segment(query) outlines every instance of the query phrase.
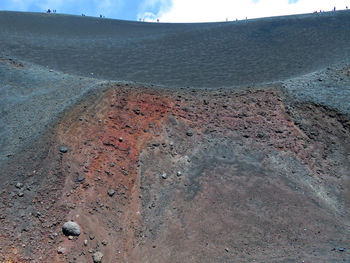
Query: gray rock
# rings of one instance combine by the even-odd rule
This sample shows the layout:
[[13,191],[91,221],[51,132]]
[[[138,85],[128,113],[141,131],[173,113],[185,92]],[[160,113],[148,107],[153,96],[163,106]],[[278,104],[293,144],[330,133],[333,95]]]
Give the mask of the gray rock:
[[60,247],[57,248],[57,253],[59,254],[63,254],[64,252],[64,248]]
[[78,224],[74,222],[70,221],[69,221],[65,223],[64,224],[62,228],[63,233],[67,236],[79,236],[80,234],[80,228]]
[[62,146],[61,148],[60,146],[60,152],[63,153],[67,153],[68,152],[68,148],[66,146]]
[[88,244],[88,240],[85,239],[84,242],[84,246],[87,246]]
[[102,262],[103,254],[100,252],[96,252],[92,255],[93,261],[95,263],[100,263]]
[[18,192],[18,196],[21,197],[25,196],[24,195],[24,193],[22,192]]
[[107,192],[110,197],[112,197],[115,193],[116,192],[112,189],[109,189],[108,192]]
[[163,179],[167,179],[167,174],[165,173],[163,173],[162,176]]
[[182,175],[181,171],[178,171],[177,174],[178,178],[179,177]]
[[83,176],[79,175],[76,180],[78,182],[83,182],[86,178]]
[[23,184],[19,182],[15,185],[16,189],[17,187],[18,189],[23,187]]

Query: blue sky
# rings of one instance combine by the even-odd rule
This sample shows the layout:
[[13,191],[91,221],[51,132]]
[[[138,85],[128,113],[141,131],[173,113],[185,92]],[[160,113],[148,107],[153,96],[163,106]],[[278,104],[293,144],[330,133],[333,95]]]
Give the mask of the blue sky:
[[107,17],[128,20],[136,20],[139,13],[150,12],[157,14],[160,9],[160,6],[163,1],[135,0],[0,0],[0,10],[23,11],[41,12],[48,9],[56,9],[58,13],[73,14],[80,15],[83,13],[92,16],[98,16],[102,14]]
[[0,0],[0,10],[44,12],[47,8],[56,9],[58,13],[72,14],[81,15],[82,13],[92,16],[98,16],[102,14],[106,17],[127,20],[135,20],[144,19],[147,21],[155,21],[159,18],[161,22],[205,22],[220,21],[250,18],[304,13],[308,13],[321,10],[330,11],[335,5],[338,9],[345,9],[348,5],[350,8],[350,0]]

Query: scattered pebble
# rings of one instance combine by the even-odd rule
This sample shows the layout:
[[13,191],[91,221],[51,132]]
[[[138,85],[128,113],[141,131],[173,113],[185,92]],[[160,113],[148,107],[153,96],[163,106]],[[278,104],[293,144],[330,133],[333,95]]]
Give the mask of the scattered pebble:
[[88,244],[88,240],[85,239],[84,242],[84,246],[87,246]]
[[112,197],[115,193],[116,192],[112,189],[109,189],[108,192],[107,192],[110,197]]
[[68,149],[66,146],[62,146],[61,148],[60,146],[60,152],[63,153],[67,153]]
[[14,186],[17,188],[22,188],[23,186],[23,184],[19,182]]
[[163,173],[162,176],[163,179],[167,179],[167,174],[165,173]]
[[341,247],[338,249],[340,252],[344,252],[345,250],[345,248]]
[[79,236],[80,234],[80,228],[78,224],[72,221],[69,221],[63,224],[62,229],[63,233],[67,236]]
[[190,136],[194,136],[193,135],[192,131],[188,131],[187,130],[186,135],[192,137]]
[[106,246],[108,243],[106,240],[103,240],[102,243],[102,245]]
[[57,248],[57,253],[59,254],[63,254],[64,252],[64,248],[60,247]]
[[76,180],[77,182],[81,182],[85,180],[85,177],[80,175],[79,175]]
[[178,171],[177,174],[178,178],[179,177],[182,175],[181,171]]
[[123,142],[123,138],[121,136],[119,139],[119,142]]
[[24,195],[24,193],[23,192],[19,192],[18,195],[19,197],[23,197]]
[[259,132],[256,137],[259,138],[263,138],[265,136],[263,132]]

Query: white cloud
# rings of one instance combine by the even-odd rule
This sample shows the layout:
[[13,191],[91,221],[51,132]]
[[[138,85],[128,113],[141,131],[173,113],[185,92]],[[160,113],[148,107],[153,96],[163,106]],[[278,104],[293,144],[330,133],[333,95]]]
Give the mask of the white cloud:
[[143,1],[139,6],[139,11],[137,17],[139,19],[143,19],[146,21],[156,21],[157,19],[158,18],[162,16],[171,10],[172,2],[172,0],[143,0]]
[[[239,19],[264,17],[282,15],[309,13],[321,10],[329,11],[335,6],[339,9],[344,9],[347,4],[350,6],[350,2],[347,0],[300,0],[298,1],[284,0],[205,0],[172,0],[172,4],[169,10],[165,11],[161,7],[159,12],[153,14],[160,19],[161,22],[204,22],[223,21],[227,19],[232,20]],[[148,0],[148,2],[158,1],[156,0]]]

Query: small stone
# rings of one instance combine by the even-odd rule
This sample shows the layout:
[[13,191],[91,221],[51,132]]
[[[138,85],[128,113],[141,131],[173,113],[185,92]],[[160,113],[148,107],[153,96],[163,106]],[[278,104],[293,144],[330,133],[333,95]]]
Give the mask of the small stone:
[[179,177],[182,175],[181,171],[178,171],[177,174],[178,178]]
[[88,240],[84,240],[84,246],[87,246],[88,244]]
[[162,176],[163,179],[167,179],[167,174],[165,173],[163,173]]
[[80,228],[78,224],[72,221],[65,222],[62,228],[63,233],[67,236],[79,236],[80,234]]
[[115,191],[113,189],[109,189],[108,192],[108,194],[111,198],[115,193]]
[[73,238],[73,236],[69,235],[68,238],[70,240],[74,239]]
[[103,240],[102,243],[102,245],[106,246],[108,243],[106,240]]
[[68,149],[66,146],[62,146],[61,148],[60,146],[60,152],[63,153],[67,153]]
[[103,254],[100,252],[96,252],[92,255],[93,261],[95,263],[100,263],[102,262]]
[[18,195],[19,197],[23,197],[24,195],[24,193],[23,192],[19,192]]
[[345,248],[341,247],[338,249],[340,252],[344,252],[345,250]]
[[135,114],[139,115],[141,112],[139,108],[137,108],[133,110]]
[[79,175],[76,180],[77,182],[81,182],[85,180],[85,177],[80,175]]
[[64,252],[64,248],[60,247],[57,248],[57,253],[59,254],[63,254]]
[[264,133],[260,132],[259,132],[256,137],[259,138],[263,138],[265,136]]
[[17,187],[18,189],[23,187],[23,184],[19,182],[15,185],[16,189]]
[[188,131],[187,130],[186,135],[192,137],[190,136],[194,136],[193,135],[192,131]]
[[123,142],[123,138],[121,136],[119,139],[119,142]]
[[91,234],[89,236],[90,240],[94,240],[95,236]]
[[225,251],[228,252],[229,252],[229,248],[225,248]]

